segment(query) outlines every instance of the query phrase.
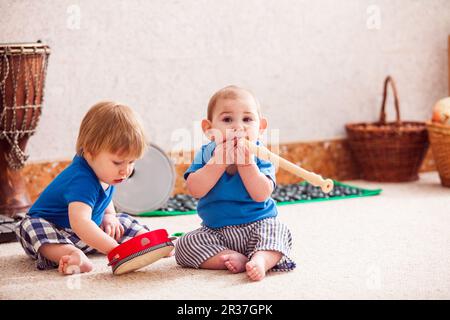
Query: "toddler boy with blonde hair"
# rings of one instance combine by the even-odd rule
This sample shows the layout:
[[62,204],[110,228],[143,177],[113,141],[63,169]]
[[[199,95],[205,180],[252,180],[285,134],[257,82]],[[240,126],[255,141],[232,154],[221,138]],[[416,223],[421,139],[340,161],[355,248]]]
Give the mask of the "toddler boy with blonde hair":
[[92,271],[92,264],[85,254],[97,251],[106,254],[119,244],[136,236],[149,231],[148,227],[140,224],[126,214],[117,214],[112,200],[116,185],[128,178],[133,169],[135,160],[141,158],[147,147],[145,132],[137,116],[130,107],[118,103],[106,101],[97,103],[90,109],[82,120],[76,146],[76,154],[71,164],[58,175],[46,188],[32,206],[27,215],[16,228],[16,236],[27,254],[36,261],[37,268],[41,270],[58,267],[60,273],[67,274]]

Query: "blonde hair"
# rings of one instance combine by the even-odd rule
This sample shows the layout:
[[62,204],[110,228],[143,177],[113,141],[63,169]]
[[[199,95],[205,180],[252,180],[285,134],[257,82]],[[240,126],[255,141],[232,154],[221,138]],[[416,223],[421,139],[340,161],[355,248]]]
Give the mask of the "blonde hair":
[[230,85],[221,89],[214,94],[210,99],[208,104],[207,113],[207,119],[211,121],[213,115],[214,109],[219,99],[237,99],[245,95],[252,97],[255,102],[257,109],[258,115],[261,119],[260,103],[253,94],[253,93],[246,89],[234,85]]
[[137,114],[129,107],[115,102],[107,101],[103,101],[92,106],[82,120],[76,145],[76,153],[81,156],[84,152],[88,152],[95,156],[102,151],[107,151],[116,154],[124,155],[132,157],[137,159],[143,156],[148,144],[146,134]]

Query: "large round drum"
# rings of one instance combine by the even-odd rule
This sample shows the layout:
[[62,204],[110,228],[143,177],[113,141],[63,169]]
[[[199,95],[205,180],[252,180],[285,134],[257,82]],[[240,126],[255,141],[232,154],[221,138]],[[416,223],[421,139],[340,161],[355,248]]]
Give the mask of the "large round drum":
[[149,148],[142,159],[140,159],[136,162],[133,174],[125,181],[118,185],[113,200],[116,207],[117,211],[135,215],[145,212],[153,211],[164,206],[171,195],[174,187],[176,178],[174,164],[162,149],[151,143]]
[[44,94],[44,90],[48,59],[50,52],[49,46],[39,43],[16,43],[0,44],[0,182],[0,214],[14,215],[27,210],[31,204],[25,187],[25,183],[20,173],[28,157],[25,153],[26,145],[30,136],[34,134],[41,114]]

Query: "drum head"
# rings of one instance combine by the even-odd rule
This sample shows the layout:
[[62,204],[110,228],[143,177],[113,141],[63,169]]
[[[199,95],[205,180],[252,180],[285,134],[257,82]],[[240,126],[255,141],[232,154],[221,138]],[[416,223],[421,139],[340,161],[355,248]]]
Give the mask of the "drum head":
[[171,195],[174,187],[176,178],[174,166],[170,158],[157,146],[151,144],[143,158],[136,161],[134,174],[125,181],[117,185],[113,201],[118,211],[127,213],[133,215],[139,215],[139,213],[154,211],[164,206]]
[[113,274],[118,275],[131,272],[137,270],[141,268],[149,265],[164,257],[167,257],[174,248],[175,247],[172,245],[163,244],[149,250],[145,250],[123,261],[118,262],[116,266],[113,269]]

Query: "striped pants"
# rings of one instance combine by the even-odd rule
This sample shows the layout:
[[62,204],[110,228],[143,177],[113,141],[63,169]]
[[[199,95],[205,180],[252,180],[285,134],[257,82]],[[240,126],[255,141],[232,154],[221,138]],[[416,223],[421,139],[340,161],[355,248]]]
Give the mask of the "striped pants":
[[210,228],[205,226],[187,233],[177,240],[175,254],[176,262],[183,267],[199,268],[201,264],[210,258],[225,250],[233,250],[247,256],[249,260],[257,251],[276,251],[282,253],[282,259],[270,270],[277,271],[289,271],[294,269],[297,265],[288,257],[292,244],[292,238],[289,229],[275,217],[265,219],[248,224],[218,228]]

